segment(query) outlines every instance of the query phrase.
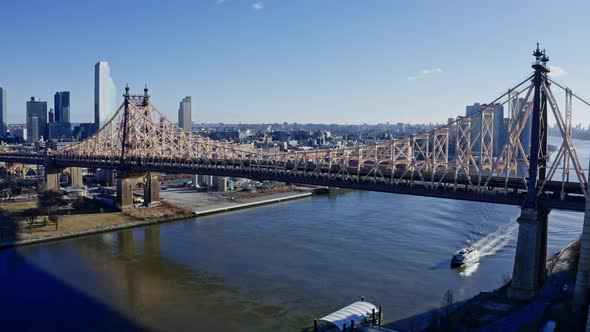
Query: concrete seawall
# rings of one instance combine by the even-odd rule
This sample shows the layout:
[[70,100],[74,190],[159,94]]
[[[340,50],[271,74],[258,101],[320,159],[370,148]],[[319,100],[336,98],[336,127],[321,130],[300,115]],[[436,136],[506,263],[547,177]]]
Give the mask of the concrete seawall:
[[271,204],[291,200],[303,198],[312,196],[312,193],[306,192],[282,197],[278,197],[274,198],[239,204],[223,207],[206,210],[197,211],[193,212],[196,217],[226,212],[254,207],[258,206]]

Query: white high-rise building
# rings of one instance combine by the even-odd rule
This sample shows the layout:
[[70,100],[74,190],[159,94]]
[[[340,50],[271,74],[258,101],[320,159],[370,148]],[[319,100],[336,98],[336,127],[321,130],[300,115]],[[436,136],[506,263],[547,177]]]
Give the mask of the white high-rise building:
[[110,75],[110,70],[108,62],[100,61],[95,64],[95,81],[94,98],[95,102],[94,109],[95,130],[97,131],[113,116],[117,109],[116,98],[116,90],[115,85]]
[[7,111],[6,90],[1,87],[0,88],[0,138],[2,138],[6,136],[7,126],[6,124],[7,120]]
[[178,126],[186,131],[192,132],[192,117],[191,97],[187,96],[180,102],[178,114]]

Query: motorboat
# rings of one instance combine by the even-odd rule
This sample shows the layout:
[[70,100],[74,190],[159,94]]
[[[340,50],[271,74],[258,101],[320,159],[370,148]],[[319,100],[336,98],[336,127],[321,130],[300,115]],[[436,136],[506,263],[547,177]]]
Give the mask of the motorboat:
[[476,261],[479,257],[479,253],[475,247],[471,246],[472,247],[466,247],[461,249],[456,252],[451,260],[451,268],[455,268],[460,267],[467,263]]

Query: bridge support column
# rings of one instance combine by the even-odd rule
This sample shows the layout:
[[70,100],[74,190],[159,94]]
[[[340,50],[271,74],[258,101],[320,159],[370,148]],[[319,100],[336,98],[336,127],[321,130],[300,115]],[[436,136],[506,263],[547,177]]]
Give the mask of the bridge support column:
[[59,175],[61,171],[55,164],[49,155],[46,155],[44,158],[43,170],[45,183],[45,189],[53,191],[60,191]]
[[160,192],[159,179],[159,173],[153,173],[151,172],[147,174],[144,189],[144,205],[148,206],[152,204],[160,201],[160,195],[159,197]]
[[535,296],[542,285],[547,273],[546,269],[547,247],[547,230],[549,210],[540,208],[530,208],[524,207],[521,211],[521,215],[517,220],[519,227],[517,244],[512,279],[508,293],[510,298],[519,299],[529,299]]
[[138,178],[137,174],[130,174],[122,172],[117,173],[117,199],[116,204],[117,208],[123,211],[133,207],[133,189],[136,183]]
[[83,186],[82,169],[78,167],[69,167],[69,172],[71,180],[71,186],[74,186],[79,188]]
[[46,190],[55,191],[59,191],[60,189],[59,174],[59,172],[53,172],[53,171],[50,173],[46,171],[45,174],[45,188]]
[[588,304],[589,295],[590,295],[589,287],[590,265],[590,201],[587,197],[586,203],[581,241],[580,246],[581,244],[579,259],[574,292],[574,310],[579,312],[584,310]]

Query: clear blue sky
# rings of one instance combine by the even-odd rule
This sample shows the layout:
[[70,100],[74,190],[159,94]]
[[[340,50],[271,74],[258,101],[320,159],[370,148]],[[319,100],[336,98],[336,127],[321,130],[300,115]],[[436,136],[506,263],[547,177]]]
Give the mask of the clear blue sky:
[[[147,82],[154,104],[175,122],[179,99],[188,95],[193,97],[193,122],[302,122],[335,123],[444,122],[448,117],[463,114],[467,103],[489,101],[530,72],[531,54],[537,40],[547,49],[552,64],[566,72],[555,78],[583,96],[590,97],[588,48],[590,1],[405,1],[383,0],[112,0],[95,1],[91,0],[21,0],[3,2],[0,8],[0,86],[8,90],[8,122],[25,122],[25,101],[32,95],[48,101],[52,108],[54,91],[71,90],[71,116],[73,122],[93,120],[93,65],[100,60],[108,61],[119,94],[127,82],[138,93]],[[575,120],[590,123],[590,109]]]

